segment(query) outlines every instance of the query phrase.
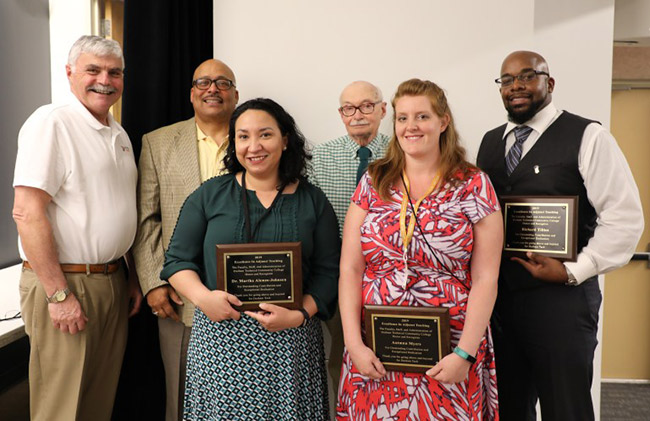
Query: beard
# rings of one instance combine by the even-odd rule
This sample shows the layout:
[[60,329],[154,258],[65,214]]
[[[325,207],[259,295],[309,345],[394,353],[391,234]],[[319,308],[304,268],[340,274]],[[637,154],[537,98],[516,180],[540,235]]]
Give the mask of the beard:
[[509,120],[519,125],[523,124],[535,116],[537,113],[543,106],[546,98],[542,98],[539,100],[531,103],[529,107],[526,109],[518,111],[507,105],[505,107],[508,113]]

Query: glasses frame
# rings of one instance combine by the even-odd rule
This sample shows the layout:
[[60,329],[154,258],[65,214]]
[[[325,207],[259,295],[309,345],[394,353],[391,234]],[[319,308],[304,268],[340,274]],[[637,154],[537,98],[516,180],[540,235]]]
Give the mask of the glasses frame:
[[[206,77],[202,77],[192,81],[192,85],[198,89],[204,91],[209,89],[212,85],[214,83],[217,89],[221,91],[226,91],[236,87],[235,83],[231,80],[222,77],[214,79],[211,79]],[[197,83],[200,80],[209,80],[210,84],[204,88],[199,87]],[[226,88],[219,87],[219,82],[226,82],[230,85]]]
[[[506,87],[510,86],[514,84],[515,80],[519,80],[521,83],[526,84],[533,81],[535,79],[540,75],[545,75],[549,77],[551,75],[547,72],[534,70],[533,68],[529,70],[525,70],[516,76],[508,75],[500,77],[494,80],[496,84],[502,87]],[[502,80],[505,77],[512,77],[513,79],[511,83],[504,84]],[[524,75],[529,75],[527,74],[534,73],[534,77],[529,80],[524,80]]]
[[[357,111],[358,110],[361,114],[368,115],[374,112],[376,105],[381,103],[383,102],[381,99],[380,101],[374,102],[365,102],[363,103],[359,106],[347,105],[339,107],[339,111],[343,116],[347,117],[351,117],[355,115]],[[361,110],[362,105],[363,106],[367,104],[372,105],[372,109],[368,112],[365,112]],[[343,108],[346,107],[354,108],[354,112],[353,113],[348,115],[344,113]]]

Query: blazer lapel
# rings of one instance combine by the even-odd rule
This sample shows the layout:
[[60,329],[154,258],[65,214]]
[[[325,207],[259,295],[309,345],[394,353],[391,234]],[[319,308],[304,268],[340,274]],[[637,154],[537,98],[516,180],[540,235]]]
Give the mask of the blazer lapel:
[[188,194],[194,191],[201,183],[197,141],[196,124],[194,118],[190,118],[180,129],[177,137],[174,143],[178,166],[183,177],[183,182]]

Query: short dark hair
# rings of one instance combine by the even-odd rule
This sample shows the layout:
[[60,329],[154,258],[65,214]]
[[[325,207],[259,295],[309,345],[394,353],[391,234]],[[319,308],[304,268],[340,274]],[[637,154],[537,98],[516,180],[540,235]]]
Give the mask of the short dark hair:
[[237,159],[235,149],[235,123],[242,114],[249,110],[261,110],[272,116],[277,123],[282,135],[287,137],[287,148],[282,154],[279,166],[279,176],[281,185],[284,186],[305,177],[306,173],[307,162],[312,157],[306,149],[306,139],[297,126],[292,116],[281,106],[273,100],[266,98],[256,98],[247,101],[238,106],[234,111],[229,122],[229,142],[224,159],[225,169],[232,175],[245,169]]

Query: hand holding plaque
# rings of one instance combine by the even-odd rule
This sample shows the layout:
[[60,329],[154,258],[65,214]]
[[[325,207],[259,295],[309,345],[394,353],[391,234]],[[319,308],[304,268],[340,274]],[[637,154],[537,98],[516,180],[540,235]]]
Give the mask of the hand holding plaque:
[[373,350],[387,370],[424,373],[431,368],[446,355],[450,353],[450,340],[449,309],[441,307],[413,307],[365,305],[365,319],[366,341],[367,346]]
[[502,196],[501,201],[504,217],[504,255],[510,257],[525,257],[526,252],[533,252],[543,256],[552,257],[562,261],[575,261],[577,257],[577,218],[578,196]]
[[301,242],[292,242],[290,243],[265,243],[223,244],[217,245],[217,289],[235,295],[243,304],[236,308],[241,311],[252,310],[259,310],[259,303],[270,303],[290,309],[297,309],[302,307],[302,285]]

